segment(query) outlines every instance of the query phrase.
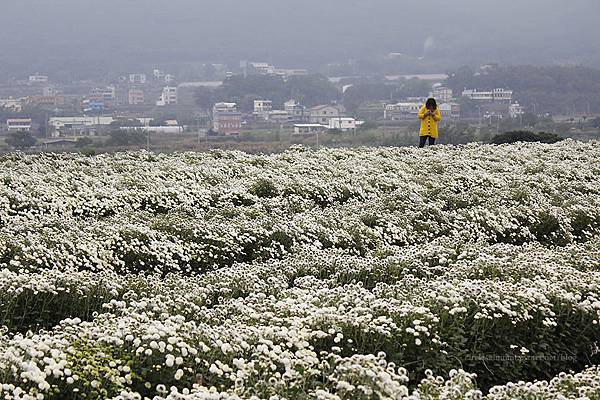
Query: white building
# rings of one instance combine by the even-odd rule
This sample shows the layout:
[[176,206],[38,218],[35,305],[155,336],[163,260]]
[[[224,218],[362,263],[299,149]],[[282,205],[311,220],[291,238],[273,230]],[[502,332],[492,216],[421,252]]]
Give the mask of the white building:
[[490,91],[480,91],[476,89],[465,89],[462,93],[462,97],[466,97],[476,101],[483,101],[506,102],[510,102],[513,95],[513,91],[511,90],[501,88],[497,88]]
[[273,73],[287,79],[288,78],[294,76],[305,76],[309,74],[308,70],[304,69],[279,69],[275,68]]
[[492,101],[493,99],[493,95],[491,91],[479,91],[476,89],[465,89],[462,93],[462,97],[464,97],[468,98],[472,100],[481,101]]
[[174,82],[175,80],[175,76],[171,74],[166,74],[164,77],[164,82],[168,84]]
[[433,85],[431,96],[432,97],[436,99],[436,101],[441,102],[441,103],[450,101],[453,97],[453,91],[449,88],[441,85],[440,83]]
[[96,132],[96,127],[101,126],[108,126],[114,121],[113,117],[92,116],[86,117],[78,116],[80,117],[54,117],[50,118],[48,124],[55,129],[54,130],[53,137],[69,134],[73,135],[92,134]]
[[322,105],[311,108],[309,111],[309,122],[313,124],[321,124],[328,125],[331,118],[336,118],[343,117],[345,110],[343,106],[333,105]]
[[168,86],[163,88],[162,94],[156,104],[158,106],[177,105],[178,101],[178,91],[177,87],[170,87]]
[[274,66],[264,62],[250,62],[247,69],[249,73],[260,74],[265,74],[269,75],[275,73],[275,68]]
[[290,122],[290,116],[288,112],[284,110],[272,110],[267,113],[267,120],[274,123],[286,123]]
[[32,118],[16,118],[12,119],[8,119],[6,123],[8,132],[18,132],[20,131],[25,132],[29,132],[32,127]]
[[509,106],[509,114],[510,118],[518,118],[524,114],[525,112],[523,105],[522,107],[517,101]]
[[152,133],[165,134],[178,134],[184,132],[184,127],[177,125],[175,126],[169,125],[167,126],[155,126],[133,127],[121,127],[120,130],[133,130],[140,129],[144,131]]
[[447,119],[445,118],[452,119],[459,119],[460,117],[460,104],[451,102],[447,103],[443,103],[438,106],[438,108],[442,117],[442,118]]
[[266,119],[268,118],[268,114],[272,111],[272,101],[270,100],[254,100],[254,105],[253,114],[257,117]]
[[49,79],[48,76],[37,74],[29,76],[29,82],[30,84],[35,83],[48,83]]
[[384,119],[388,119],[393,120],[398,119],[411,118],[416,117],[420,109],[425,103],[419,102],[401,102],[394,104],[386,104],[384,110]]
[[342,117],[338,118],[331,118],[329,121],[328,128],[331,130],[340,130],[343,132],[351,130],[355,130],[357,127],[357,121],[353,118]]
[[291,119],[292,120],[298,122],[304,121],[306,113],[305,111],[305,107],[303,106],[295,100],[292,99],[284,103],[284,110],[287,111]]
[[324,125],[318,124],[294,124],[294,133],[295,135],[316,133],[325,131],[328,127]]
[[511,90],[501,88],[497,88],[492,90],[492,93],[494,101],[501,102],[510,102],[512,99],[513,95],[513,91]]
[[23,107],[23,99],[14,99],[11,98],[7,99],[0,99],[0,108],[3,108],[12,111],[17,112],[21,112]]
[[138,74],[130,74],[129,77],[129,83],[134,84],[145,84],[147,80],[147,78],[146,74],[142,74],[136,73]]
[[154,69],[153,71],[153,75],[155,79],[161,80],[164,79],[165,75],[164,71],[163,71],[159,69]]

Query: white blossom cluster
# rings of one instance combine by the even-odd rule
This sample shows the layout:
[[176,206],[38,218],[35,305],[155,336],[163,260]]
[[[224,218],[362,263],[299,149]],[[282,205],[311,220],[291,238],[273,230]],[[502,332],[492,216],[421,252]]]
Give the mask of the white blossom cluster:
[[[566,141],[555,145],[525,144],[505,146],[473,145],[424,149],[328,149],[315,152],[299,149],[268,156],[216,151],[203,154],[154,155],[142,152],[88,157],[76,155],[4,155],[0,160],[0,326],[0,398],[11,399],[402,399],[547,399],[600,397],[600,369],[584,366],[599,362],[600,323],[600,144]],[[576,368],[584,372],[559,373]]]

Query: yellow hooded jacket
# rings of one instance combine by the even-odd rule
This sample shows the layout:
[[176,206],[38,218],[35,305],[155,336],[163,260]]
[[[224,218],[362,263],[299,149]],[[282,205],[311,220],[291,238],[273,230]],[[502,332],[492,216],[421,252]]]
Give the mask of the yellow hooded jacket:
[[419,136],[430,136],[434,138],[438,138],[438,131],[437,124],[441,119],[441,115],[439,109],[436,109],[434,115],[425,116],[425,113],[428,111],[424,104],[421,108],[418,113],[418,117],[421,121],[420,133]]

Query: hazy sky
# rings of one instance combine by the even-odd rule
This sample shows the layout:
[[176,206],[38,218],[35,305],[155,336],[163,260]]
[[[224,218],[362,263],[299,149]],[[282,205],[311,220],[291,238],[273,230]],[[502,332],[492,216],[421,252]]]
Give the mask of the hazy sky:
[[75,69],[89,64],[114,66],[183,61],[205,61],[264,60],[286,66],[313,66],[318,63],[372,57],[390,52],[401,52],[416,57],[423,56],[467,63],[490,61],[509,63],[578,63],[600,66],[600,37],[597,20],[600,15],[600,0],[361,0],[217,0],[0,0],[0,70],[43,70],[45,66],[67,65]]

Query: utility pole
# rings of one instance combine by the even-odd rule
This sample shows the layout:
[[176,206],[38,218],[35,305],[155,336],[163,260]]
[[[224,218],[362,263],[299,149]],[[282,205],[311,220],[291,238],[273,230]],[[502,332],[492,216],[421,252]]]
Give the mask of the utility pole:
[[498,135],[499,131],[499,128],[501,115],[499,114],[498,113],[497,120],[496,132]]
[[197,144],[200,145],[200,118],[201,117],[197,116]]

